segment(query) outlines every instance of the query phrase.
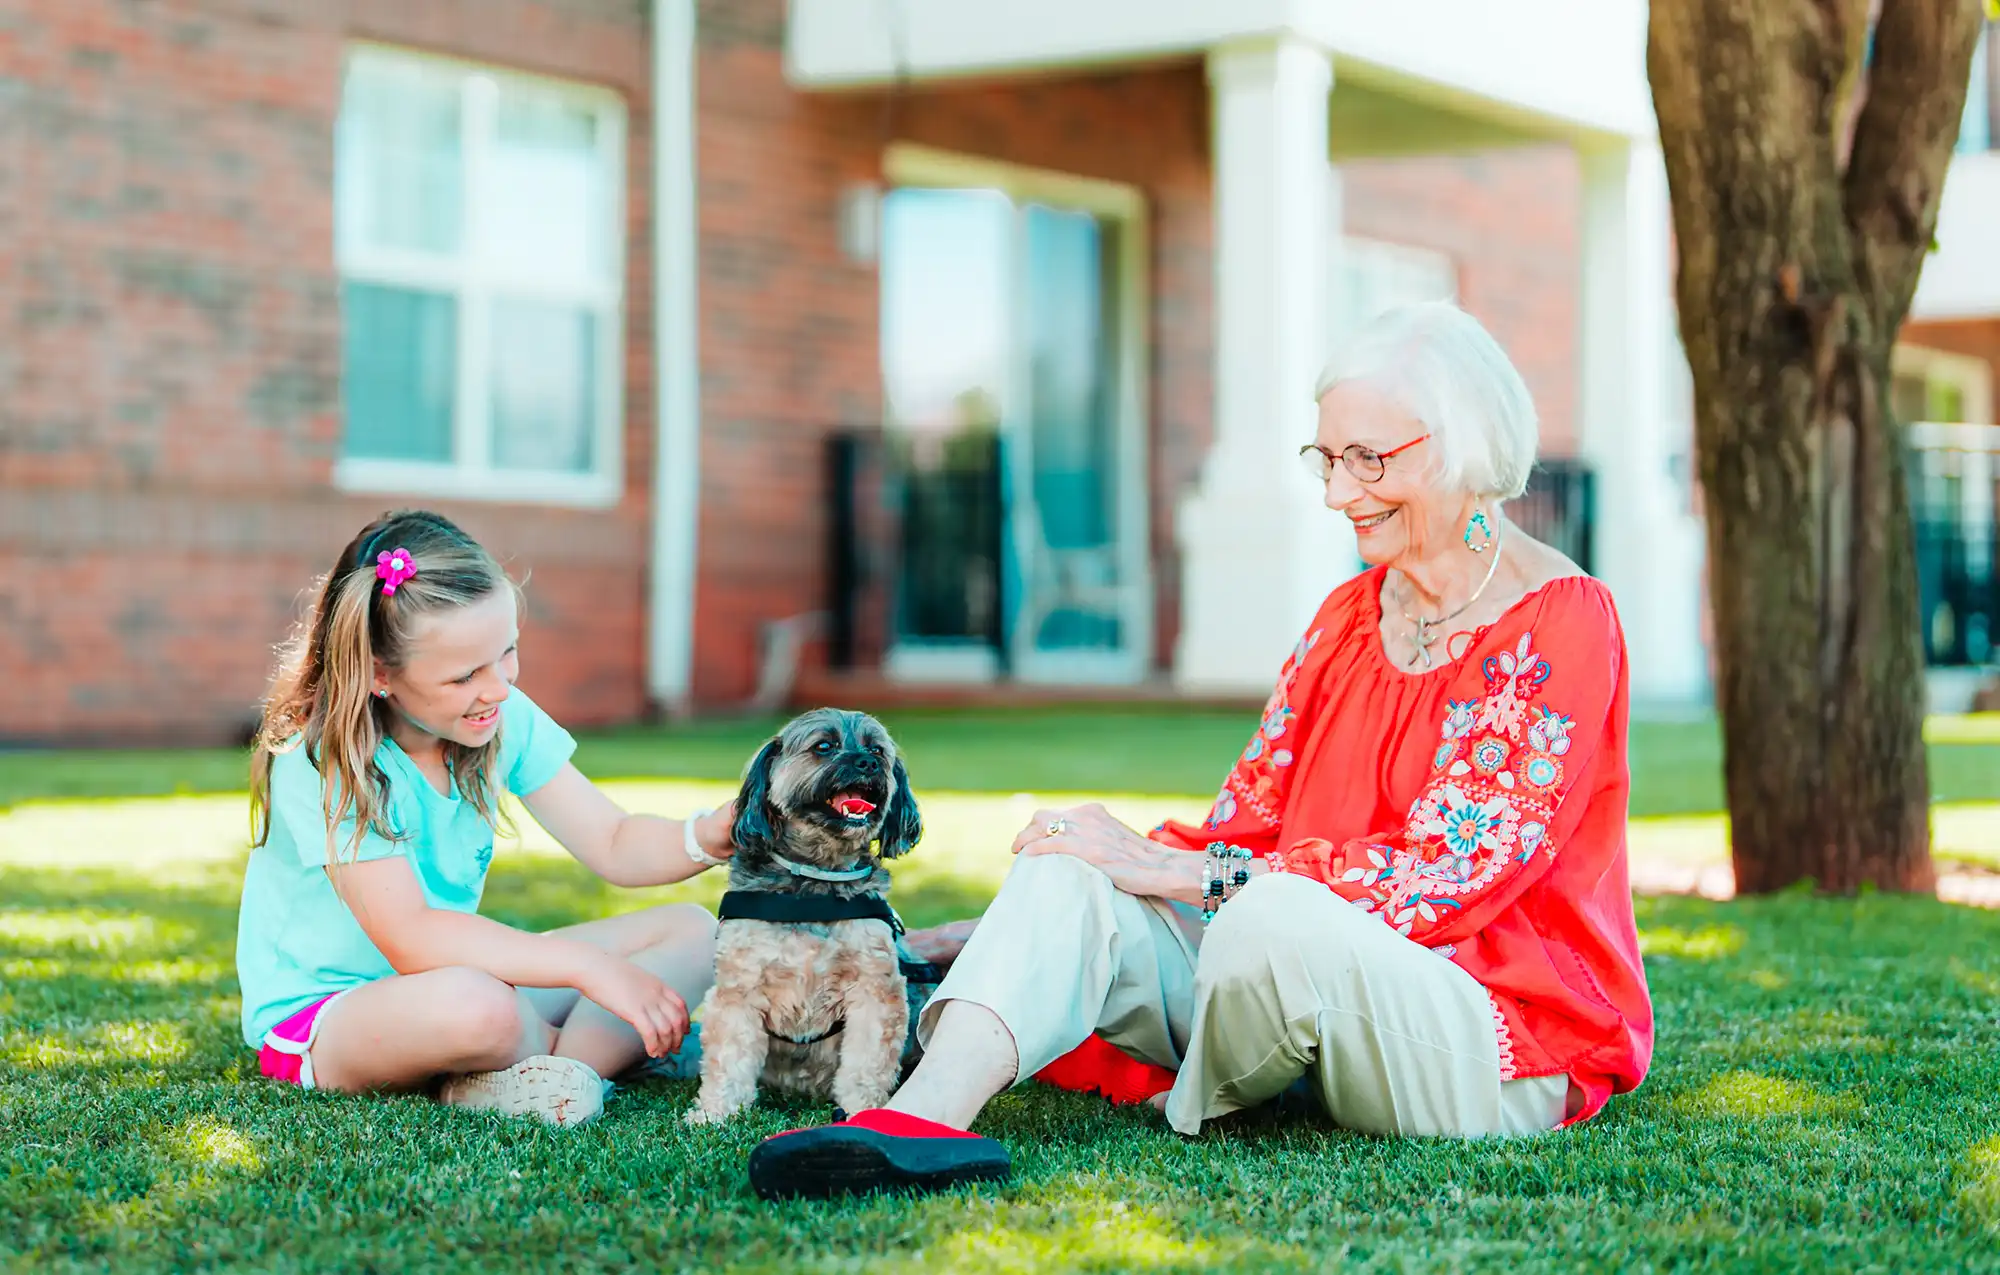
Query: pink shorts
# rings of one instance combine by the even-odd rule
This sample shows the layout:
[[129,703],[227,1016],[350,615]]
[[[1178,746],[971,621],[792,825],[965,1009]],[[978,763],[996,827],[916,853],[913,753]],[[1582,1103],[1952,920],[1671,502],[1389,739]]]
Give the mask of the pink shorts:
[[315,1088],[310,1052],[316,1040],[320,1015],[329,1006],[354,989],[350,988],[317,1000],[288,1018],[266,1033],[259,1055],[260,1069],[263,1075],[283,1082],[296,1084],[305,1089]]

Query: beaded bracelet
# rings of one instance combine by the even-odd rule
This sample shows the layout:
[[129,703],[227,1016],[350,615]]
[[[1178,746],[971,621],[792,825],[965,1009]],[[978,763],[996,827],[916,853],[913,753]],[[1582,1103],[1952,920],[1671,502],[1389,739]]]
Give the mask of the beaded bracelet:
[[[1253,857],[1249,849],[1217,841],[1208,844],[1204,861],[1201,891],[1201,909],[1204,926],[1210,921],[1219,909],[1247,884],[1250,878],[1248,861]],[[1236,861],[1236,866],[1231,866],[1231,860]]]

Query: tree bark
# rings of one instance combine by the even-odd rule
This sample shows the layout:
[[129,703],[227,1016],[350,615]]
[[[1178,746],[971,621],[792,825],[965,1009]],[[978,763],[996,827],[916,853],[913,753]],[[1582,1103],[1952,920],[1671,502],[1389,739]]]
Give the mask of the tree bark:
[[[1757,894],[1809,880],[1822,890],[1933,890],[1923,729],[1924,687],[1913,542],[1901,428],[1888,411],[1890,354],[1930,245],[1983,16],[1976,0],[1651,0],[1648,61],[1677,234],[1679,320],[1695,386],[1696,439],[1706,514],[1726,776],[1737,890]],[[1871,6],[1880,10],[1869,60]]]

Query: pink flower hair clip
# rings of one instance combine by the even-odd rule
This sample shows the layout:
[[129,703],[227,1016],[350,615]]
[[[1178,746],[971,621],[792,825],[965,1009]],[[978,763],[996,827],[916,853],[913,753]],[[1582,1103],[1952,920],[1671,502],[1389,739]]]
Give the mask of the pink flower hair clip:
[[398,586],[414,576],[416,572],[413,559],[405,548],[398,548],[378,554],[376,576],[384,581],[381,592],[386,596],[394,594]]

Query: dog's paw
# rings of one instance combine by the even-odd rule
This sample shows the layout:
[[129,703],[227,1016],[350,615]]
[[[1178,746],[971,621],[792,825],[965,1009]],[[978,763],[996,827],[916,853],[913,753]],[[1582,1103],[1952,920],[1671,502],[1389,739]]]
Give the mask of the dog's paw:
[[849,1112],[870,1110],[882,1107],[889,1101],[893,1091],[889,1086],[835,1085],[831,1096],[838,1107]]
[[683,1122],[690,1126],[713,1126],[725,1123],[736,1115],[742,1108],[719,1110],[697,1105],[688,1109],[683,1116]]

